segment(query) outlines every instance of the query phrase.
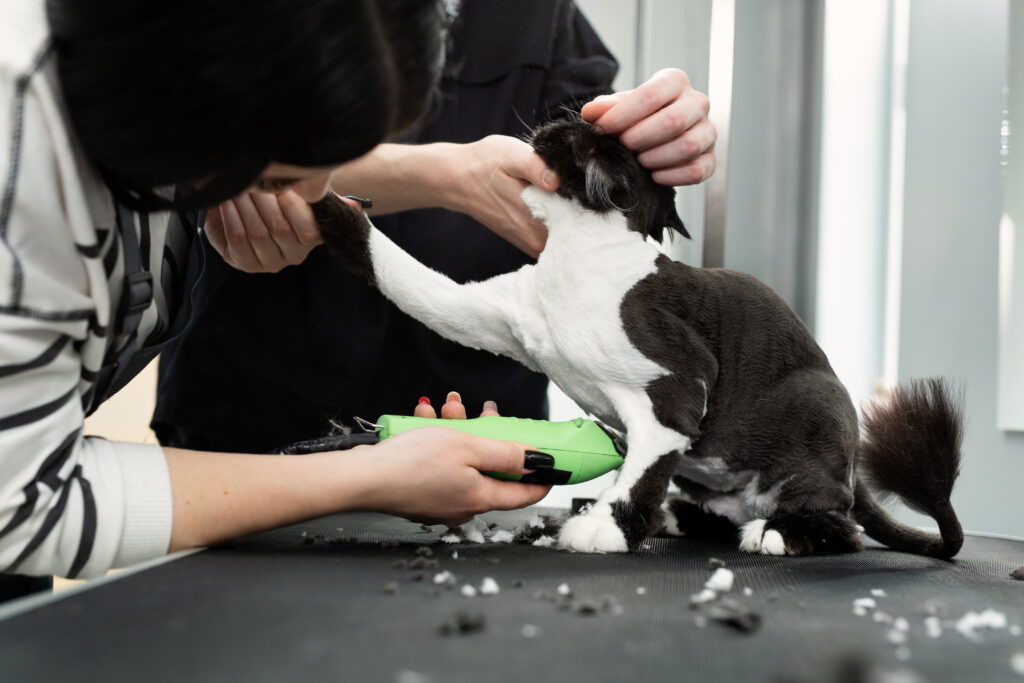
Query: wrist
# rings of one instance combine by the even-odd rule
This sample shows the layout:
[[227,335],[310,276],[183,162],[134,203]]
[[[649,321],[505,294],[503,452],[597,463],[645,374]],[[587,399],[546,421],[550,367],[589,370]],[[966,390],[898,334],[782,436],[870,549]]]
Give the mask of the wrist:
[[465,188],[458,186],[458,169],[465,165],[465,150],[468,145],[442,142],[415,146],[412,152],[405,155],[402,159],[402,181],[409,187],[418,188],[420,196],[418,208],[442,208],[458,212],[464,208],[461,200],[465,195]]

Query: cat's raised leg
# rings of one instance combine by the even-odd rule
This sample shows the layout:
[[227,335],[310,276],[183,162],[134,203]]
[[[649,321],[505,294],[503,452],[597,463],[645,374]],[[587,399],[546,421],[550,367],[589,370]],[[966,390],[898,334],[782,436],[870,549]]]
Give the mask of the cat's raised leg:
[[597,501],[586,513],[569,519],[565,524],[559,537],[559,546],[573,551],[597,553],[622,552],[636,549],[644,539],[662,527],[661,505],[680,456],[690,445],[689,438],[663,426],[654,419],[649,400],[644,396],[632,400],[626,410],[618,410],[624,419],[628,444],[627,456],[614,485],[602,492]]
[[788,513],[775,514],[766,519],[756,519],[744,524],[740,532],[740,549],[747,552],[774,555],[836,554],[859,551],[862,546],[860,534],[862,530],[844,511],[797,511]]
[[365,277],[403,311],[445,338],[475,349],[481,349],[511,357],[534,370],[539,370],[514,333],[517,320],[530,305],[528,300],[532,291],[533,266],[529,266],[479,282],[461,284],[417,261],[376,228],[365,214],[356,212],[331,195],[313,206],[325,243],[335,257],[350,270]]

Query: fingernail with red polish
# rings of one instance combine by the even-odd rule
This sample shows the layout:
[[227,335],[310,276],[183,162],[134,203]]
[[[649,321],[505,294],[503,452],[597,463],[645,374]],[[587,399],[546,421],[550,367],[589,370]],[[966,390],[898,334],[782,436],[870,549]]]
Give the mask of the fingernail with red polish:
[[431,403],[428,397],[424,396],[423,396],[419,398],[418,403],[419,404],[423,405],[424,404],[429,406]]

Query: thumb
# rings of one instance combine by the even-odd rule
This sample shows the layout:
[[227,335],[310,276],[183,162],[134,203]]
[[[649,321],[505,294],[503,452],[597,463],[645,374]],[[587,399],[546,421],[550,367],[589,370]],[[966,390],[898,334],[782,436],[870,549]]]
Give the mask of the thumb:
[[510,164],[506,169],[506,173],[511,176],[525,181],[543,190],[551,191],[558,188],[559,179],[556,173],[548,167],[542,158],[531,149],[527,149],[524,154],[509,158]]
[[550,486],[490,479],[486,498],[491,509],[500,510],[508,510],[521,508],[538,502],[547,495],[550,490]]
[[482,471],[499,472],[511,474],[524,474],[529,471],[525,466],[527,452],[535,452],[534,448],[518,442],[502,441],[481,438],[481,443],[486,444],[481,448],[476,449],[475,460],[471,463],[474,468]]

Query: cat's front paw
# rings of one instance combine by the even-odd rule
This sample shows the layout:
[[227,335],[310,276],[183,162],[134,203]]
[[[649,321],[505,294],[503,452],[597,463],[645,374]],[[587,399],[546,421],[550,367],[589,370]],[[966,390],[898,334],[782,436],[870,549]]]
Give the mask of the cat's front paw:
[[561,548],[577,552],[596,553],[620,553],[629,551],[625,536],[610,514],[591,511],[587,514],[571,518],[565,523],[559,537],[559,544]]
[[752,553],[781,556],[786,554],[785,542],[781,534],[773,529],[765,530],[766,519],[755,519],[743,525],[740,535],[740,550]]

